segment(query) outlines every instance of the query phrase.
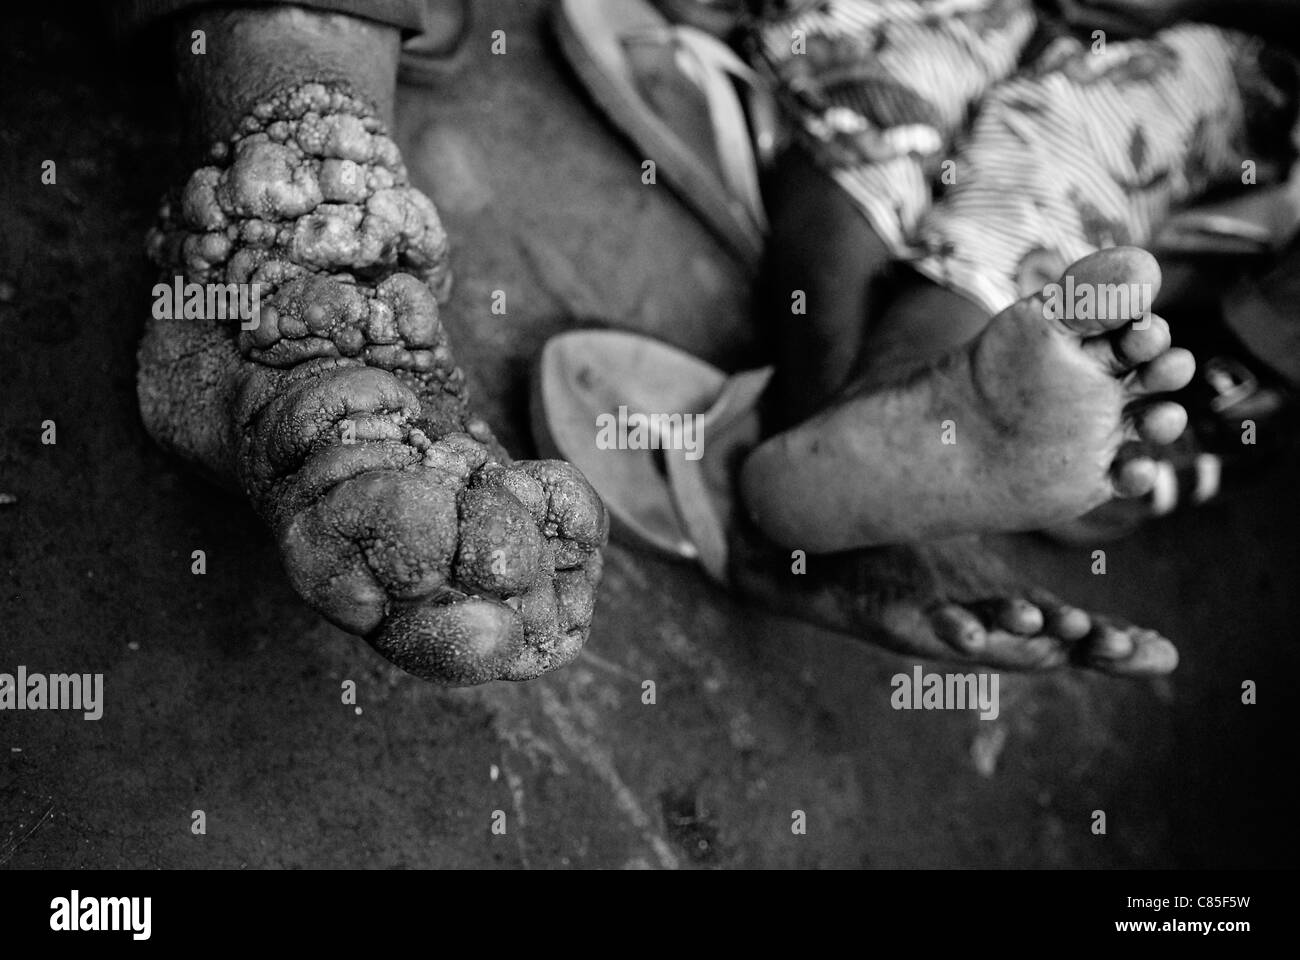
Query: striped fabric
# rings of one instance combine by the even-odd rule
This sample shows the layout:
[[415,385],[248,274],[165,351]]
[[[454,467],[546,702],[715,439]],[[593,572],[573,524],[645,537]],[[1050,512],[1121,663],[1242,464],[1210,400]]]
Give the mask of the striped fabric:
[[855,130],[921,125],[934,132],[929,149],[912,150],[879,162],[855,162],[851,144],[829,167],[833,176],[859,206],[882,238],[902,255],[931,201],[931,158],[945,150],[965,124],[972,108],[996,82],[1010,75],[1036,23],[1030,0],[830,0],[789,16],[765,22],[758,39],[758,55],[778,84],[803,93],[811,89],[816,109],[800,111],[804,134],[818,144],[851,138]]
[[[1169,211],[1215,184],[1240,180],[1243,160],[1260,158],[1261,183],[1267,172],[1261,155],[1289,150],[1286,125],[1275,130],[1277,143],[1249,143],[1246,95],[1277,101],[1259,64],[1266,45],[1242,34],[1198,24],[1179,25],[1148,39],[1105,44],[1098,53],[1072,37],[1058,38],[1026,70],[1018,62],[1038,23],[1030,0],[828,0],[764,24],[755,40],[757,58],[781,88],[792,92],[802,132],[851,199],[895,253],[935,280],[974,299],[996,313],[1049,273],[1098,248],[1120,243],[1146,244]],[[853,148],[854,139],[895,127],[933,130],[931,141],[880,160]],[[944,159],[954,160],[946,187],[935,181]]]
[[[928,253],[914,265],[933,280],[961,291],[995,313],[1043,284],[1042,272],[1057,276],[1066,265],[1098,249],[1119,244],[1147,245],[1171,210],[1196,198],[1212,186],[1241,182],[1244,161],[1252,160],[1267,172],[1266,155],[1276,156],[1279,144],[1251,144],[1241,83],[1264,49],[1260,40],[1209,26],[1190,24],[1167,29],[1151,40],[1109,44],[1096,54],[1073,38],[1062,38],[1047,50],[1033,72],[1002,83],[987,96],[970,131],[957,146],[955,180],[920,223],[915,239]],[[1285,145],[1287,128],[1276,130]]]

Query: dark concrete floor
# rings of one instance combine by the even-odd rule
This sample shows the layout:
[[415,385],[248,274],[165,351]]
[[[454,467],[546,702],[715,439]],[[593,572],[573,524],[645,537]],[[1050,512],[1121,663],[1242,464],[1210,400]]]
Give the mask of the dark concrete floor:
[[[866,645],[751,610],[690,571],[613,547],[589,648],[574,666],[538,682],[447,692],[411,679],[311,613],[290,591],[271,543],[243,503],[209,486],[150,445],[135,412],[133,353],[152,279],[140,242],[164,183],[177,176],[175,106],[157,56],[127,57],[107,41],[102,25],[50,6],[0,27],[0,197],[0,282],[0,489],[19,498],[0,510],[0,670],[104,672],[107,703],[102,721],[55,713],[0,713],[0,866],[34,867],[907,866],[1125,867],[1294,864],[1297,824],[1290,808],[1297,553],[1294,467],[1238,500],[1160,525],[1140,540],[1110,547],[1108,576],[1090,576],[1088,552],[1014,540],[1017,563],[1075,599],[1149,623],[1180,641],[1184,663],[1171,681],[1124,684],[1081,674],[1002,678],[1002,717],[990,724],[964,714],[891,711],[889,677],[911,663]],[[639,183],[639,158],[598,119],[558,61],[537,3],[484,2],[470,68],[434,89],[403,89],[398,132],[416,180],[439,202],[454,240],[459,289],[448,321],[484,412],[514,451],[526,452],[526,372],[544,338],[584,317],[599,317],[662,336],[729,367],[759,359],[739,274],[665,189]],[[488,56],[487,32],[507,30],[508,55]],[[363,714],[340,702],[344,679],[356,681]],[[488,312],[491,290],[508,291],[508,317]],[[1242,680],[1259,682],[1259,705],[1240,704]],[[40,185],[42,160],[57,160],[58,185]],[[207,575],[190,574],[190,551],[207,551]],[[1094,809],[1107,811],[1108,835],[1090,833]],[[657,681],[657,704],[641,704],[642,680]],[[57,422],[57,445],[39,443],[45,419]],[[794,809],[807,811],[807,835],[790,832]],[[206,811],[207,835],[191,835],[193,810]],[[494,810],[506,811],[507,835],[490,833]]]

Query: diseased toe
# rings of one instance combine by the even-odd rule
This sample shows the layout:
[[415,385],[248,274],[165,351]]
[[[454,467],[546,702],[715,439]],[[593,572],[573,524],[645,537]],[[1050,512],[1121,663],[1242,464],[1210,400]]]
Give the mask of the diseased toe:
[[431,471],[376,471],[346,480],[290,520],[280,534],[281,552],[287,572],[298,593],[328,619],[347,630],[364,636],[382,622],[390,600],[407,600],[430,595],[447,587],[457,540],[456,488],[437,483]]
[[471,597],[451,603],[420,603],[389,616],[381,628],[366,639],[378,652],[407,671],[426,680],[448,685],[462,686],[483,683],[502,676],[523,645],[523,630],[513,610],[507,606],[485,599]]
[[495,484],[470,487],[461,497],[460,506],[459,548],[455,558],[454,577],[465,591],[503,598],[524,593],[534,582],[545,553],[545,546],[535,521],[520,502],[507,490]]
[[591,621],[594,612],[595,596],[595,586],[587,570],[582,569],[558,571],[555,580],[555,592],[557,603],[557,620],[560,631],[566,633],[572,630],[585,628]]
[[[458,444],[474,455],[481,447],[468,437],[452,435],[431,445],[425,462],[407,469],[374,471],[343,481],[285,524],[279,541],[293,585],[323,616],[347,630],[367,637],[379,652],[410,673],[446,684],[471,684],[493,679],[529,679],[568,663],[580,650],[592,617],[603,542],[551,540],[542,531],[546,523],[580,533],[603,530],[604,520],[589,524],[589,505],[571,478],[549,490],[522,470],[457,455]],[[574,555],[571,567],[557,570],[557,558],[566,551]],[[542,475],[567,478],[567,472],[541,465]]]
[[608,515],[598,494],[578,469],[565,461],[548,460],[544,461],[520,461],[514,466],[538,483],[545,495],[541,515],[542,529],[546,536],[556,540],[556,569],[569,569],[583,564],[592,551],[602,546],[608,535]]

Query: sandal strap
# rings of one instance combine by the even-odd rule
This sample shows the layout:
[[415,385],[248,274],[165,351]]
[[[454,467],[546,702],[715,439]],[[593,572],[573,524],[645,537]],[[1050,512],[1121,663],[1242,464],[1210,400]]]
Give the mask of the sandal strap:
[[[665,472],[671,499],[681,525],[695,548],[695,559],[710,577],[720,583],[727,583],[729,574],[729,534],[734,518],[722,515],[707,484],[702,460],[687,460],[683,453],[684,444],[672,443],[664,451]],[[709,412],[705,414],[704,430],[723,429],[753,412],[772,375],[772,368],[766,367],[733,375],[727,382]]]
[[769,96],[761,79],[727,44],[705,31],[685,24],[628,33],[623,38],[624,43],[648,42],[673,44],[677,68],[704,94],[714,140],[713,147],[721,169],[724,185],[762,234],[767,231],[767,220],[762,201],[758,173],[758,156],[771,152],[775,137],[772,129],[751,130],[750,122],[736,89],[737,80],[745,87],[751,104],[751,115],[760,120],[774,115],[774,110],[765,108]]

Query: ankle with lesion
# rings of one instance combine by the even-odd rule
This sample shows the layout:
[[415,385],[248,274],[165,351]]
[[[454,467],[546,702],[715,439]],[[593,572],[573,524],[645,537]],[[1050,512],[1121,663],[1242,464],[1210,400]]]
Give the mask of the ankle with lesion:
[[[300,469],[324,444],[342,444],[356,449],[333,452],[321,465],[326,475],[355,460],[360,467],[398,465],[384,444],[399,443],[401,460],[419,461],[425,454],[420,437],[458,431],[494,456],[502,454],[485,423],[469,415],[463,375],[454,362],[439,315],[438,301],[450,288],[447,237],[432,203],[410,184],[397,148],[365,101],[341,85],[308,82],[255,105],[232,137],[211,147],[208,163],[194,172],[180,192],[166,201],[148,243],[150,256],[163,270],[179,265],[190,282],[255,285],[260,308],[253,329],[235,319],[206,318],[216,338],[226,340],[249,365],[240,369],[241,388],[231,409],[241,437],[237,468],[243,485],[261,503],[280,501],[267,496],[271,478]],[[158,325],[157,337],[176,336],[179,331]]]
[[365,280],[400,268],[428,284],[438,297],[446,298],[450,283],[447,236],[431,200],[411,186],[397,147],[369,106],[337,84],[305,83],[256,105],[231,138],[212,145],[207,163],[192,174],[182,191],[162,205],[159,226],[150,233],[149,250],[156,263],[182,263],[192,281],[261,282],[270,288],[305,273],[340,272]]

